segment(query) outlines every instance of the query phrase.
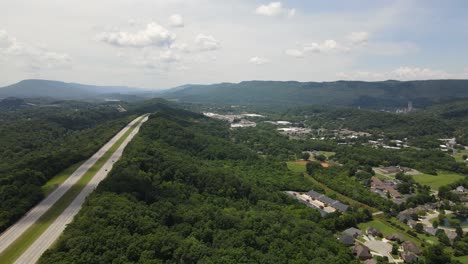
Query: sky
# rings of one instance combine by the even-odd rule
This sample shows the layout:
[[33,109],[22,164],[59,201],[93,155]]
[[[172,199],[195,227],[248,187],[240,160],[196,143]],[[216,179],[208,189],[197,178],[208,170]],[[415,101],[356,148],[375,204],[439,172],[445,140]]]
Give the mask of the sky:
[[158,89],[175,87],[186,84],[204,84],[253,80],[277,80],[316,81],[359,80],[374,81],[391,79],[404,80],[437,79],[468,79],[468,1],[462,0],[294,0],[272,1],[242,0],[58,0],[1,0],[0,8],[0,87],[26,79],[46,79],[100,85],[119,85]]

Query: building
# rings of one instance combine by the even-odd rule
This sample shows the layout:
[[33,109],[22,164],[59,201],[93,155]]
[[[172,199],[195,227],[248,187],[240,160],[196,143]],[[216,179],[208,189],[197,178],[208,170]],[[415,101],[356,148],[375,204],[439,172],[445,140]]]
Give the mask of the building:
[[371,259],[372,257],[371,253],[369,248],[363,245],[358,243],[353,248],[353,255],[360,259],[360,260],[364,260]]
[[355,238],[362,236],[363,236],[363,234],[361,230],[353,227],[352,228],[348,228],[341,233],[353,236]]
[[317,192],[313,190],[312,190],[307,193],[313,200],[317,200],[323,203],[327,206],[333,207],[334,208],[340,212],[344,213],[345,212],[346,212],[349,206],[328,197],[323,194]]
[[343,232],[343,235],[342,233],[338,239],[338,241],[347,246],[351,246],[354,245],[355,241],[355,237],[351,236],[353,235],[345,234]]
[[401,195],[392,185],[385,183],[377,177],[373,176],[371,179],[371,188],[370,186],[371,191],[375,192],[384,197],[386,197],[387,193],[389,193],[391,197],[396,198],[401,198]]
[[373,227],[368,227],[366,230],[367,235],[370,235],[374,237],[383,237],[383,235],[380,231]]
[[389,235],[385,237],[388,240],[398,242],[400,243],[404,241],[404,237],[402,235],[394,233],[394,234]]
[[422,252],[416,245],[416,244],[410,241],[406,241],[402,243],[402,247],[404,252],[411,252],[417,255],[421,254]]
[[402,252],[401,254],[402,260],[403,258],[404,263],[417,263],[418,259],[418,256],[415,254],[411,252]]

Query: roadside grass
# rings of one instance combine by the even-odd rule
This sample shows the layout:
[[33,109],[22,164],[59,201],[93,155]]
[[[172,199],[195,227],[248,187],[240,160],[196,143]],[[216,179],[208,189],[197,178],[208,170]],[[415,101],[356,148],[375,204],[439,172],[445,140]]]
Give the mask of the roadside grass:
[[346,203],[354,207],[366,208],[372,212],[376,212],[379,211],[375,208],[371,207],[367,205],[354,200],[340,193],[333,190],[324,184],[319,182],[312,177],[306,173],[306,162],[300,161],[291,161],[286,163],[289,169],[290,170],[297,173],[302,173],[307,180],[311,182],[315,185],[319,186],[323,189],[324,189],[327,195],[332,195],[332,194],[336,195],[336,198],[341,201]]
[[45,184],[41,187],[43,193],[45,197],[49,195],[52,192],[70,176],[77,169],[86,161],[82,161],[80,162],[75,164],[62,171],[58,174],[56,175]]
[[445,185],[450,184],[466,177],[466,176],[459,174],[451,172],[443,171],[437,171],[437,176],[433,175],[424,174],[414,175],[413,177],[415,181],[421,184],[430,186],[432,188],[430,189],[438,190],[440,187]]
[[0,255],[0,263],[5,264],[13,263],[27,248],[33,244],[36,239],[40,236],[71,203],[79,194],[82,190],[102,167],[105,163],[124,141],[141,121],[144,118],[140,118],[105,154],[83,175],[81,179],[66,192],[63,196],[28,229]]

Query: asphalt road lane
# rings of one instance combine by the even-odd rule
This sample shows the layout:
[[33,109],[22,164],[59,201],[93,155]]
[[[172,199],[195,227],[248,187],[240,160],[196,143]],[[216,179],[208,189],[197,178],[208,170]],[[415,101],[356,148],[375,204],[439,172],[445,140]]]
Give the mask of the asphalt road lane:
[[138,117],[126,126],[110,140],[90,158],[84,163],[65,181],[55,190],[42,201],[28,212],[28,213],[13,225],[0,235],[0,253],[4,251],[7,248],[17,239],[30,227],[48,210],[94,165],[132,126],[137,122],[140,117]]

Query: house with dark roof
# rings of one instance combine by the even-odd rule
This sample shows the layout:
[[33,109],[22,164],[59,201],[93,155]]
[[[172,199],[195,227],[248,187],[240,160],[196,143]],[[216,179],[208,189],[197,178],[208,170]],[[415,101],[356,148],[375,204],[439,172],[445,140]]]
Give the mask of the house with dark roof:
[[361,230],[353,227],[347,229],[342,232],[343,234],[347,234],[353,236],[355,238],[359,236],[363,236],[363,234]]
[[385,237],[388,240],[398,242],[400,243],[404,241],[404,237],[402,235],[394,233],[395,234],[391,234]]
[[383,237],[383,235],[380,231],[373,227],[368,227],[366,230],[367,235],[371,235],[375,237]]
[[357,243],[353,248],[353,255],[360,259],[361,260],[365,260],[373,258],[369,248],[361,244]]
[[371,185],[370,190],[377,193],[382,196],[386,197],[387,192],[388,193],[394,198],[401,198],[402,196],[394,187],[390,185],[385,183],[377,177],[373,176],[372,178],[371,176]]
[[418,260],[418,256],[415,254],[411,252],[402,252],[401,254],[402,260],[403,258],[404,263],[416,263]]
[[416,246],[416,244],[410,241],[406,241],[402,243],[402,247],[404,252],[411,252],[417,255],[421,254],[422,251]]
[[339,238],[338,236],[338,241],[347,246],[351,246],[354,245],[355,241],[355,237],[351,235],[343,233]]

